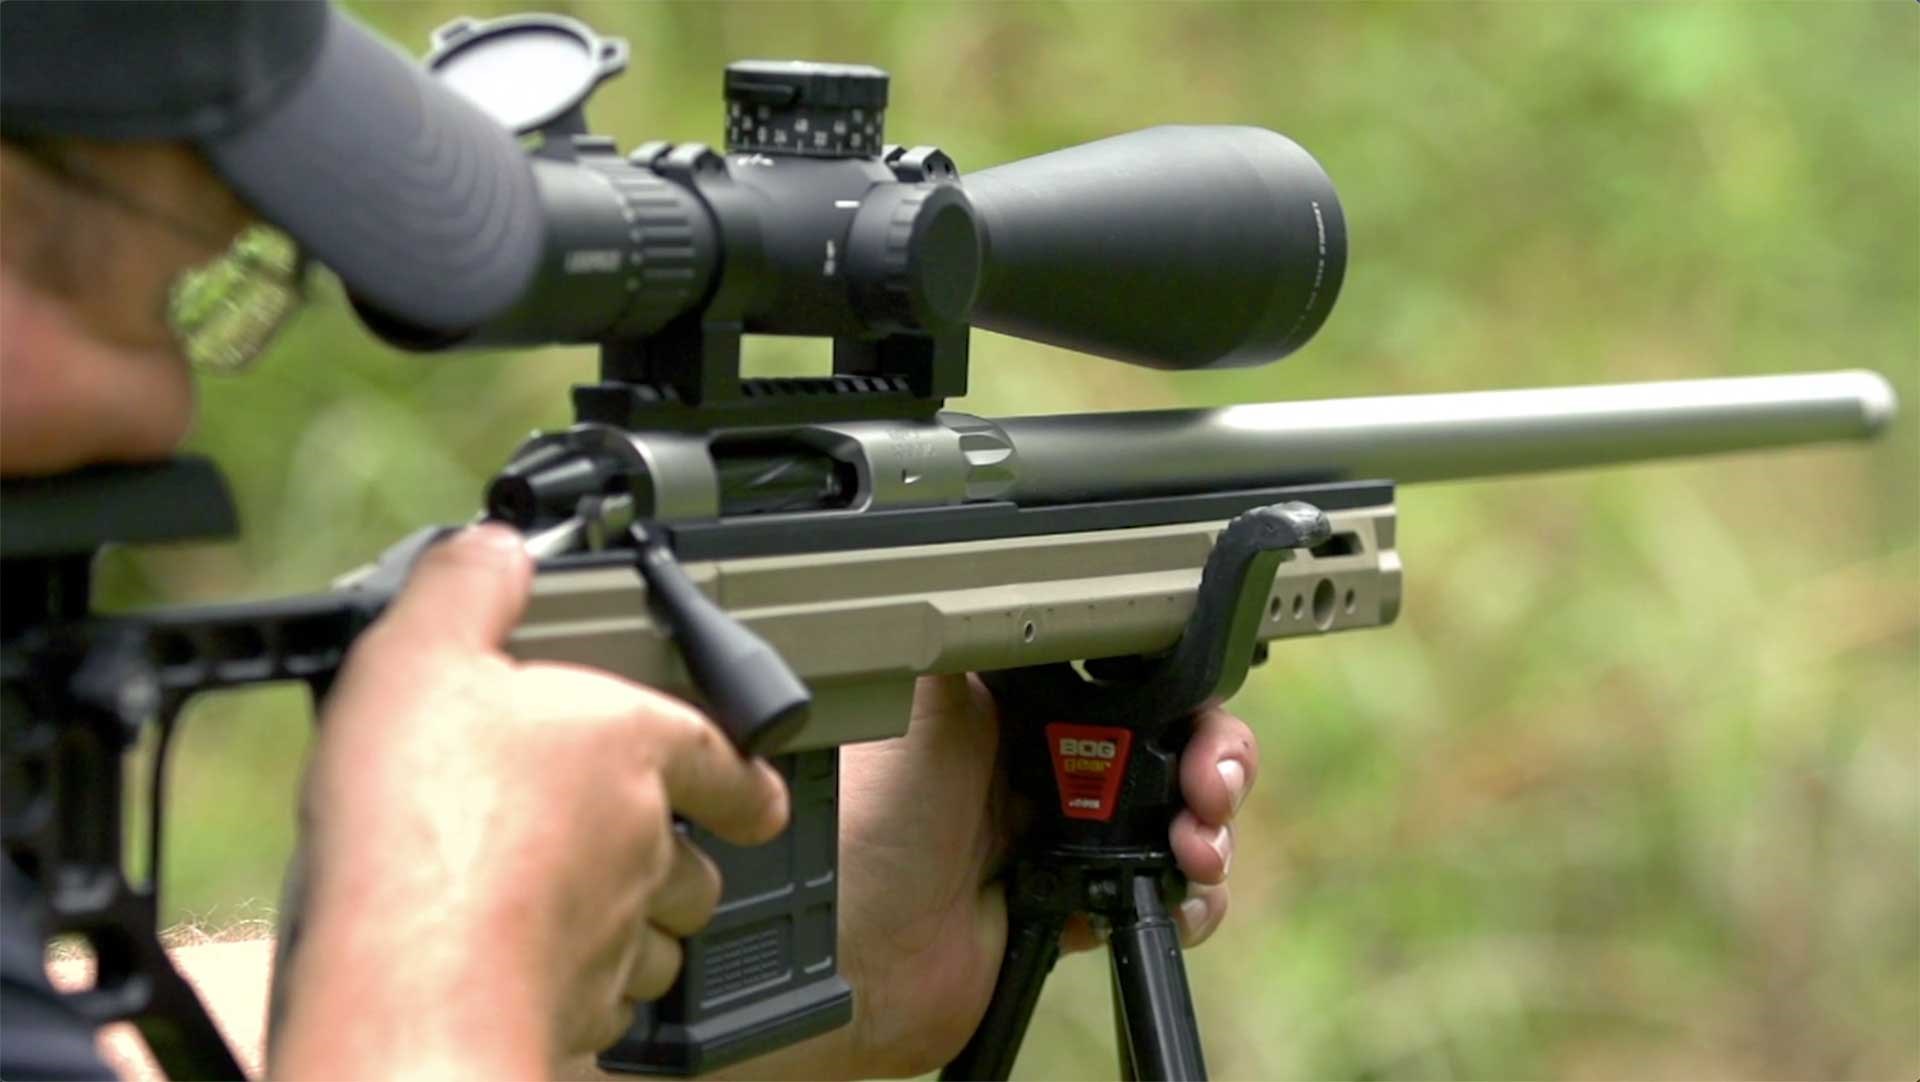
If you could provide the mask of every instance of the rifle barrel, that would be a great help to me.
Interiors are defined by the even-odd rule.
[[[1455,480],[1872,437],[1890,424],[1898,399],[1884,377],[1869,370],[1826,373],[1259,404],[1209,409],[1018,417],[997,421],[1015,450],[1013,501],[1035,505],[1361,479],[1386,479],[1401,483]]]

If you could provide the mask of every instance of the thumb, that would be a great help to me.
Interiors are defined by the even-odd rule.
[[[470,527],[429,548],[415,563],[405,585],[382,619],[408,642],[493,650],[502,645],[525,611],[532,581],[532,564],[517,533],[499,524]]]

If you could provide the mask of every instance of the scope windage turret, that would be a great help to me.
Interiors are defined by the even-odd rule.
[[[518,300],[479,326],[445,329],[410,328],[363,310],[373,328],[400,344],[420,348],[561,342],[639,343],[688,318],[749,333],[828,336],[857,343],[900,335],[963,338],[968,324],[1151,367],[1182,369],[1263,363],[1297,349],[1322,325],[1338,294],[1347,255],[1344,221],[1330,180],[1311,156],[1284,136],[1253,127],[1166,127],[1131,133],[992,168],[962,179],[949,158],[934,147],[901,148],[883,143],[888,76],[877,67],[746,60],[725,73],[727,154],[696,144],[646,143],[622,157],[610,138],[587,134],[581,106],[596,84],[624,64],[625,55],[571,20],[539,16],[537,43],[526,18],[443,29],[429,65],[536,145],[529,157],[548,230],[545,254]],[[555,76],[556,39],[577,37],[584,75]],[[540,91],[503,93],[498,74],[538,66]],[[919,394],[959,393],[964,365],[957,385],[917,388]]]

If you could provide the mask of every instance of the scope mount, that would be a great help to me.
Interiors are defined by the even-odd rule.
[[[846,79],[856,88],[879,81],[883,103],[885,72],[866,67],[751,61],[728,66],[729,153],[723,157],[705,144],[652,142],[635,147],[623,160],[695,187],[725,209],[731,189],[781,166],[822,169],[857,162],[881,164],[888,172],[866,190],[844,242],[829,239],[821,248],[821,278],[863,273],[857,261],[869,262],[867,302],[900,315],[884,333],[832,333],[832,374],[823,376],[743,377],[740,354],[745,336],[765,329],[739,318],[723,265],[719,294],[705,306],[684,313],[647,337],[602,341],[600,382],[573,388],[576,421],[639,429],[688,430],[864,420],[927,420],[967,387],[969,344],[964,315],[979,269],[978,241],[955,164],[940,148],[879,143],[883,113],[849,105],[845,122],[833,121],[821,88]],[[737,80],[739,73],[775,69],[804,88],[784,109],[754,100],[777,97],[772,83]],[[829,131],[859,124],[838,143],[799,149],[794,136],[803,136],[823,122]],[[569,140],[577,154],[616,154],[611,138],[588,135]],[[737,247],[727,252],[745,263],[754,255]],[[841,88],[838,97],[862,100],[855,92]]]

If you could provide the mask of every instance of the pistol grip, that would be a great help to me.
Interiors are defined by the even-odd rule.
[[[792,796],[790,826],[766,845],[746,848],[729,845],[684,822],[679,825],[719,867],[723,880],[722,897],[710,925],[684,942],[684,965],[679,978],[663,999],[637,1007],[633,1028],[598,1058],[602,1069],[630,1073],[681,1075],[699,1074],[790,1045],[849,1022],[852,1009],[852,991],[837,971],[837,747],[777,757],[772,761],[786,779]]]

